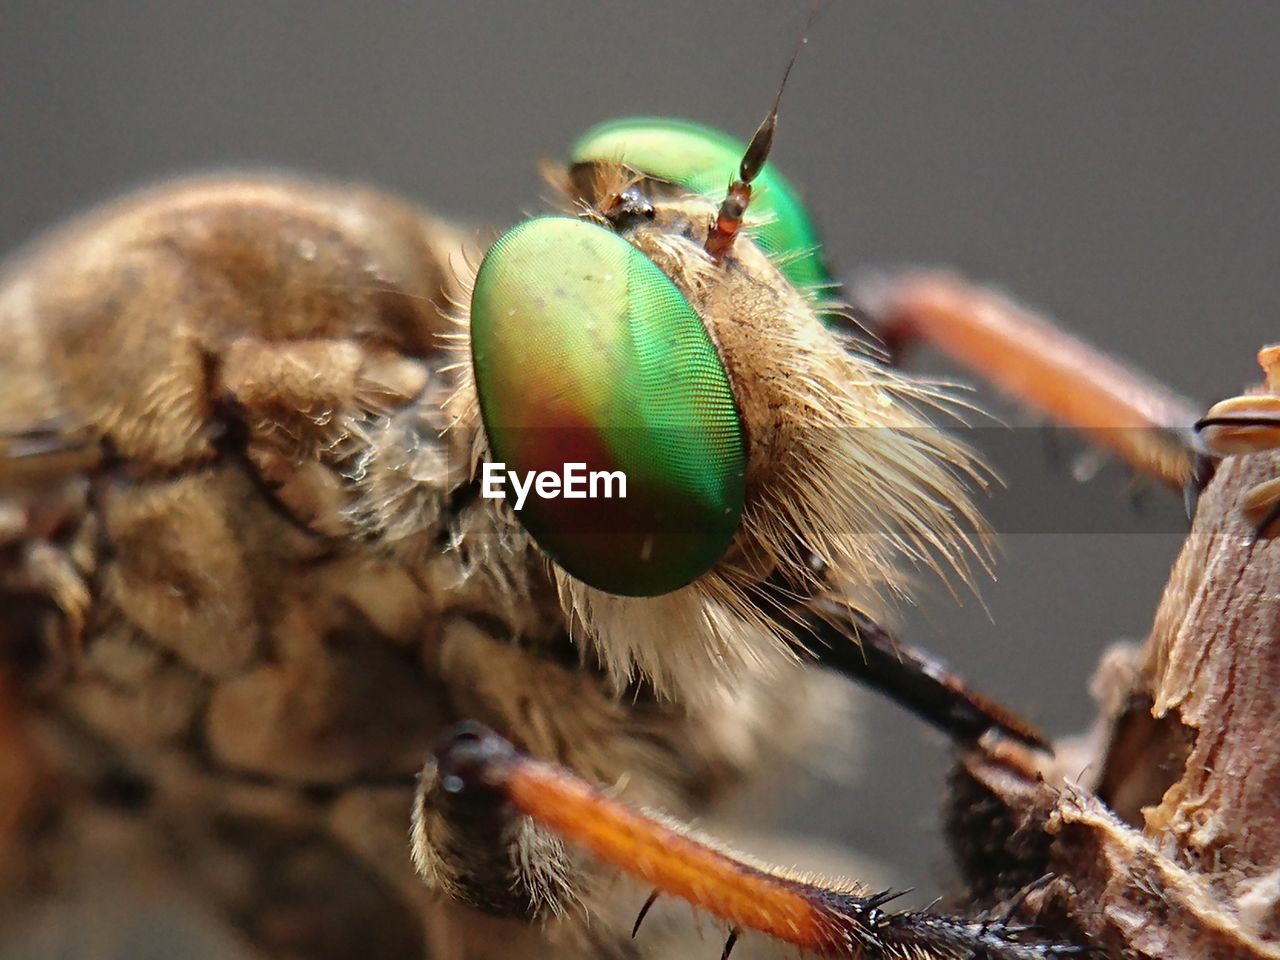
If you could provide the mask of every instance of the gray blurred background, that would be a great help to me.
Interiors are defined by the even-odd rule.
[[[1253,353],[1277,333],[1280,282],[1275,241],[1280,219],[1280,3],[1184,1],[1054,3],[836,0],[811,36],[784,101],[775,161],[803,190],[825,233],[831,259],[847,272],[862,264],[944,263],[999,284],[1198,400],[1215,400],[1258,378]],[[0,249],[9,250],[61,217],[116,192],[176,173],[229,167],[288,167],[382,184],[452,217],[504,226],[541,205],[536,160],[556,157],[586,125],[636,112],[681,115],[749,136],[771,100],[804,11],[802,2],[497,3],[185,2],[0,2]],[[904,620],[908,638],[941,653],[979,686],[1057,733],[1080,729],[1093,715],[1086,684],[1100,649],[1117,637],[1144,635],[1181,536],[1180,506],[1158,490],[1135,512],[1118,470],[1079,486],[1028,430],[1000,442],[1009,491],[992,496],[996,516],[1036,517],[1012,524],[994,580],[960,606],[938,589]],[[869,758],[852,790],[803,778],[776,819],[782,828],[822,841],[833,839],[893,864],[895,881],[916,886],[922,901],[946,886],[949,867],[935,816],[946,762],[941,740],[893,708],[867,701]]]

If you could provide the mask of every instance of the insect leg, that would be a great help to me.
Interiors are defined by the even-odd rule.
[[[1078,954],[1079,948],[1024,942],[1017,930],[998,924],[919,912],[890,912],[882,909],[889,896],[868,894],[854,883],[815,883],[743,861],[679,826],[619,802],[560,767],[527,758],[489,729],[471,723],[453,728],[438,741],[429,762],[437,772],[443,790],[460,803],[508,807],[637,879],[719,918],[733,929],[757,931],[789,944],[827,956],[914,960],[1044,960]]]
[[[869,311],[894,356],[917,342],[929,344],[1016,399],[1061,424],[1077,429],[1139,471],[1180,491],[1193,471],[1195,456],[1191,432],[1200,408],[1061,330],[1042,317],[993,290],[972,284],[947,273],[924,272],[899,275],[854,293],[866,295],[860,305]]]

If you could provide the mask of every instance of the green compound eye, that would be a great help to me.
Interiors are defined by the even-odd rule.
[[[485,466],[486,483],[505,463],[504,493],[533,539],[569,574],[607,593],[650,597],[674,590],[704,574],[724,555],[737,529],[745,495],[745,450],[742,428],[725,370],[700,318],[666,275],[619,236],[601,227],[571,218],[545,217],[528,220],[507,232],[490,248],[478,271],[471,300],[471,343],[474,375],[493,462]],[[550,473],[545,495],[530,487],[522,504],[517,485]],[[625,498],[619,497],[618,471],[625,477]]]
[[[571,147],[570,164],[619,162],[644,175],[677,184],[718,202],[737,173],[746,145],[717,130],[690,122],[663,118],[629,118],[604,123],[589,130]],[[778,265],[785,277],[798,289],[832,290],[836,284],[822,259],[818,234],[795,189],[768,163],[754,182],[755,193],[751,205],[752,213],[766,221],[753,234],[755,241]]]

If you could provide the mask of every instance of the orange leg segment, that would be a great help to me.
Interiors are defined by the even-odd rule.
[[[728,923],[734,932],[750,929],[823,956],[913,960],[1048,960],[1077,954],[1077,948],[1023,942],[1018,936],[1025,931],[996,922],[968,921],[934,914],[884,911],[881,907],[896,895],[888,893],[867,895],[850,883],[825,885],[783,875],[748,863],[675,826],[619,802],[564,769],[523,756],[496,734],[476,724],[465,724],[446,734],[436,746],[435,757],[444,788],[453,793],[497,794],[519,812],[609,864]]]
[[[1097,444],[1113,452],[1137,470],[1181,491],[1193,472],[1195,454],[1189,439],[1200,408],[1061,330],[1043,318],[998,293],[945,273],[925,272],[892,277],[866,304],[894,355],[917,341],[927,343],[1017,400],[1061,424],[1081,430]]]

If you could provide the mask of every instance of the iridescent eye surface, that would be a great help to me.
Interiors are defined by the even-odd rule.
[[[589,130],[571,147],[570,164],[618,162],[646,176],[676,184],[720,202],[742,159],[746,145],[717,130],[687,121],[662,118],[629,118],[604,123]],[[797,289],[830,288],[836,285],[822,260],[818,234],[796,190],[768,163],[754,183],[751,213],[765,221],[753,234],[758,245],[777,262],[782,273]]]
[[[723,556],[737,529],[745,492],[744,438],[727,374],[701,320],[673,283],[647,258],[610,230],[572,218],[542,217],[518,225],[493,244],[478,270],[471,302],[471,349],[481,412],[492,455],[489,472],[500,463],[523,484],[530,475],[551,474],[562,478],[556,496],[538,496],[533,488],[515,512],[536,542],[569,574],[607,593],[647,597],[675,590],[705,573]],[[508,475],[503,482],[508,501],[516,507],[515,481]],[[626,497],[619,497],[617,479],[591,475],[623,473]],[[576,472],[583,496],[566,496]]]

